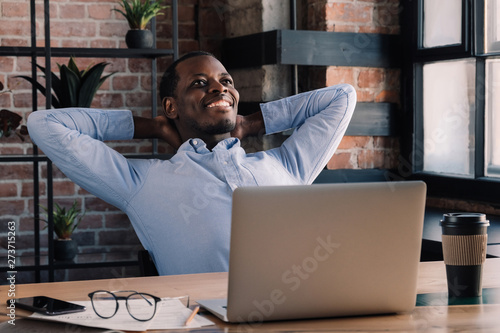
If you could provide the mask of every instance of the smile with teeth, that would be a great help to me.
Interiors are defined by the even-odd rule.
[[[227,101],[223,100],[219,100],[219,101],[211,103],[205,107],[209,108],[214,107],[218,107],[222,106],[223,107],[228,107],[232,104]]]

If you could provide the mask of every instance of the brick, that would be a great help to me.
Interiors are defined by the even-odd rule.
[[[146,59],[129,59],[128,64],[128,69],[133,73],[151,73],[151,61],[150,61]]]
[[[117,230],[116,229],[109,231],[109,230],[98,232],[99,241],[99,245],[136,245],[140,243],[134,231],[132,230]]]
[[[95,96],[93,101],[92,102],[91,107],[97,107],[107,109],[116,108],[120,108],[124,106],[124,97],[122,94],[116,93],[102,93],[98,92]]]
[[[53,184],[53,195],[56,196],[70,196],[75,194],[75,185],[72,181],[68,181],[62,180],[64,181],[54,181]]]
[[[14,68],[15,58],[11,57],[0,57],[0,72],[5,72],[9,73],[14,71]],[[4,82],[3,82],[4,84],[6,83]]]
[[[119,44],[116,40],[104,39],[99,39],[95,40],[91,40],[90,43],[90,47],[93,48],[116,48],[120,45]]]
[[[17,108],[24,108],[31,107],[32,105],[32,94],[30,93],[15,93],[13,94],[14,106]]]
[[[127,91],[134,90],[138,87],[139,83],[139,79],[137,76],[133,75],[115,75],[111,78],[112,80],[111,84],[114,90],[125,90]]]
[[[110,19],[112,15],[112,13],[111,9],[115,7],[116,6],[101,4],[93,4],[89,6],[88,5],[88,10],[89,16],[91,19],[102,20],[106,19]]]
[[[66,19],[64,20],[71,19],[84,19],[86,15],[85,5],[73,4],[59,4],[59,12],[60,17]]]
[[[93,22],[80,22],[58,22],[53,24],[51,30],[51,37],[57,38],[58,37],[66,37],[71,38],[80,37],[91,38],[97,36],[97,24]]]
[[[34,225],[35,221],[34,216],[30,216],[28,217],[21,217],[17,226],[17,231],[21,232],[26,231],[33,232],[34,228]],[[45,223],[42,221],[38,221],[39,227],[41,231],[45,226]]]
[[[352,68],[346,67],[328,66],[326,74],[326,86],[330,86],[342,83],[348,83],[354,85],[355,79],[355,70]]]
[[[223,36],[225,29],[224,21],[221,20],[219,15],[216,11],[211,8],[201,9],[199,12],[198,22],[199,26],[199,33],[203,36]]]
[[[2,14],[3,18],[25,18],[29,17],[30,13],[29,3],[27,2],[22,2],[18,1],[16,2],[2,2],[1,5]],[[2,28],[4,25],[3,23]]]
[[[334,154],[334,155],[327,164],[327,169],[350,169],[354,168],[354,166],[351,161],[351,158],[352,154],[350,153],[340,153],[338,152]]]
[[[112,22],[106,22],[98,23],[101,38],[102,37],[120,37],[125,38],[126,33],[129,29],[128,23],[124,20],[121,22],[116,22],[118,23]]]
[[[196,30],[197,25],[193,22],[194,23],[183,23],[185,24],[180,23],[178,29],[179,38],[193,40],[196,38],[197,32],[197,28]],[[166,36],[171,36],[171,34],[170,34]]]
[[[195,7],[193,6],[188,6],[180,4],[178,7],[178,17],[179,21],[195,21],[196,18],[195,13]],[[214,8],[214,6],[210,6],[209,8]],[[170,16],[166,14],[167,18]],[[202,8],[201,5],[200,8]],[[169,11],[168,8],[167,11]]]
[[[127,94],[125,104],[126,106],[131,108],[144,106],[145,105],[149,105],[151,102],[151,94],[149,93],[129,93],[131,94]]]
[[[33,174],[33,166],[28,163],[0,163],[0,179],[4,180],[31,179]]]
[[[23,200],[0,200],[0,216],[5,215],[9,215],[18,216],[22,215],[25,211],[25,201]]]
[[[385,159],[385,155],[384,151],[376,150],[377,151],[369,150],[364,150],[359,153],[358,158],[358,164],[359,168],[363,169],[372,168],[383,168]]]
[[[67,40],[62,40],[61,43],[61,47],[65,47],[82,48],[88,47],[88,41],[86,40],[79,40],[73,39],[69,39]]]
[[[351,22],[366,23],[372,20],[372,16],[373,6],[365,6],[357,4],[347,3],[331,3],[326,5],[326,21],[330,20],[346,22]]]
[[[375,100],[375,95],[374,91],[368,90],[357,90],[357,102],[374,102]]]
[[[0,155],[22,155],[24,151],[23,150],[22,148],[18,147],[11,147],[3,146],[4,145],[0,146]]]
[[[88,211],[99,212],[117,211],[119,210],[115,207],[98,198],[94,197],[90,197],[92,198],[86,198],[85,201],[85,206]]]
[[[382,85],[385,79],[384,71],[381,69],[366,69],[360,71],[358,77],[358,86],[361,88],[374,88],[378,87]]]
[[[16,197],[17,195],[17,184],[15,183],[0,183],[0,197]]]
[[[78,244],[79,247],[82,246],[96,245],[96,236],[95,232],[91,231],[84,231],[80,230],[77,228],[74,233],[73,233],[71,238],[75,240]]]
[[[343,149],[350,149],[354,148],[365,147],[370,143],[371,139],[371,137],[365,136],[344,136],[341,141],[339,145],[338,149],[342,150]]]
[[[104,225],[103,218],[103,214],[101,213],[96,213],[86,212],[86,213],[78,227],[80,229],[101,229]]]
[[[152,80],[151,75],[141,75],[140,78],[140,88],[146,91],[150,91],[152,89],[152,85],[151,84]],[[159,82],[158,80],[157,82]]]
[[[116,213],[112,214],[106,214],[105,217],[105,221],[106,228],[130,228],[131,224],[131,223],[127,215],[123,213]]]

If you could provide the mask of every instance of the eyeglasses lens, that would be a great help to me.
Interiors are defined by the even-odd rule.
[[[129,312],[131,316],[138,320],[144,321],[149,320],[155,315],[156,309],[156,303],[154,298],[146,294],[134,293],[127,298],[127,307]]]
[[[98,315],[104,318],[109,318],[113,316],[116,312],[117,308],[117,302],[114,296],[108,292],[103,291],[99,292],[95,292],[92,298],[92,303],[95,311]]]

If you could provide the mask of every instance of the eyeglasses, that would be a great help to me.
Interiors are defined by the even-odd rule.
[[[103,290],[97,290],[87,295],[90,297],[93,309],[98,316],[104,319],[108,319],[112,317],[117,313],[119,306],[118,300],[125,300],[127,310],[132,318],[139,321],[148,321],[152,319],[156,313],[157,305],[161,300],[161,298],[145,293],[140,293],[132,290],[116,291],[112,292]],[[131,294],[127,296],[118,296],[114,293],[124,293],[129,291]]]

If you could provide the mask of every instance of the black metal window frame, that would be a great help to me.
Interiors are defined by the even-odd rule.
[[[406,41],[402,80],[402,96],[404,112],[406,119],[405,125],[406,131],[402,138],[402,144],[401,165],[399,170],[400,176],[411,179],[417,179],[425,181],[428,186],[428,192],[430,196],[479,201],[492,203],[500,202],[500,179],[485,176],[485,78],[486,71],[485,66],[486,60],[490,57],[498,56],[500,52],[486,54],[484,44],[485,0],[462,0],[462,37],[461,44],[430,48],[423,48],[423,40],[424,0],[403,0],[402,5],[402,38]],[[432,172],[423,171],[423,143],[424,135],[423,112],[423,65],[431,62],[459,59],[475,59],[476,69],[475,89],[476,93],[475,104],[475,133],[474,173],[472,177],[463,177]]]

